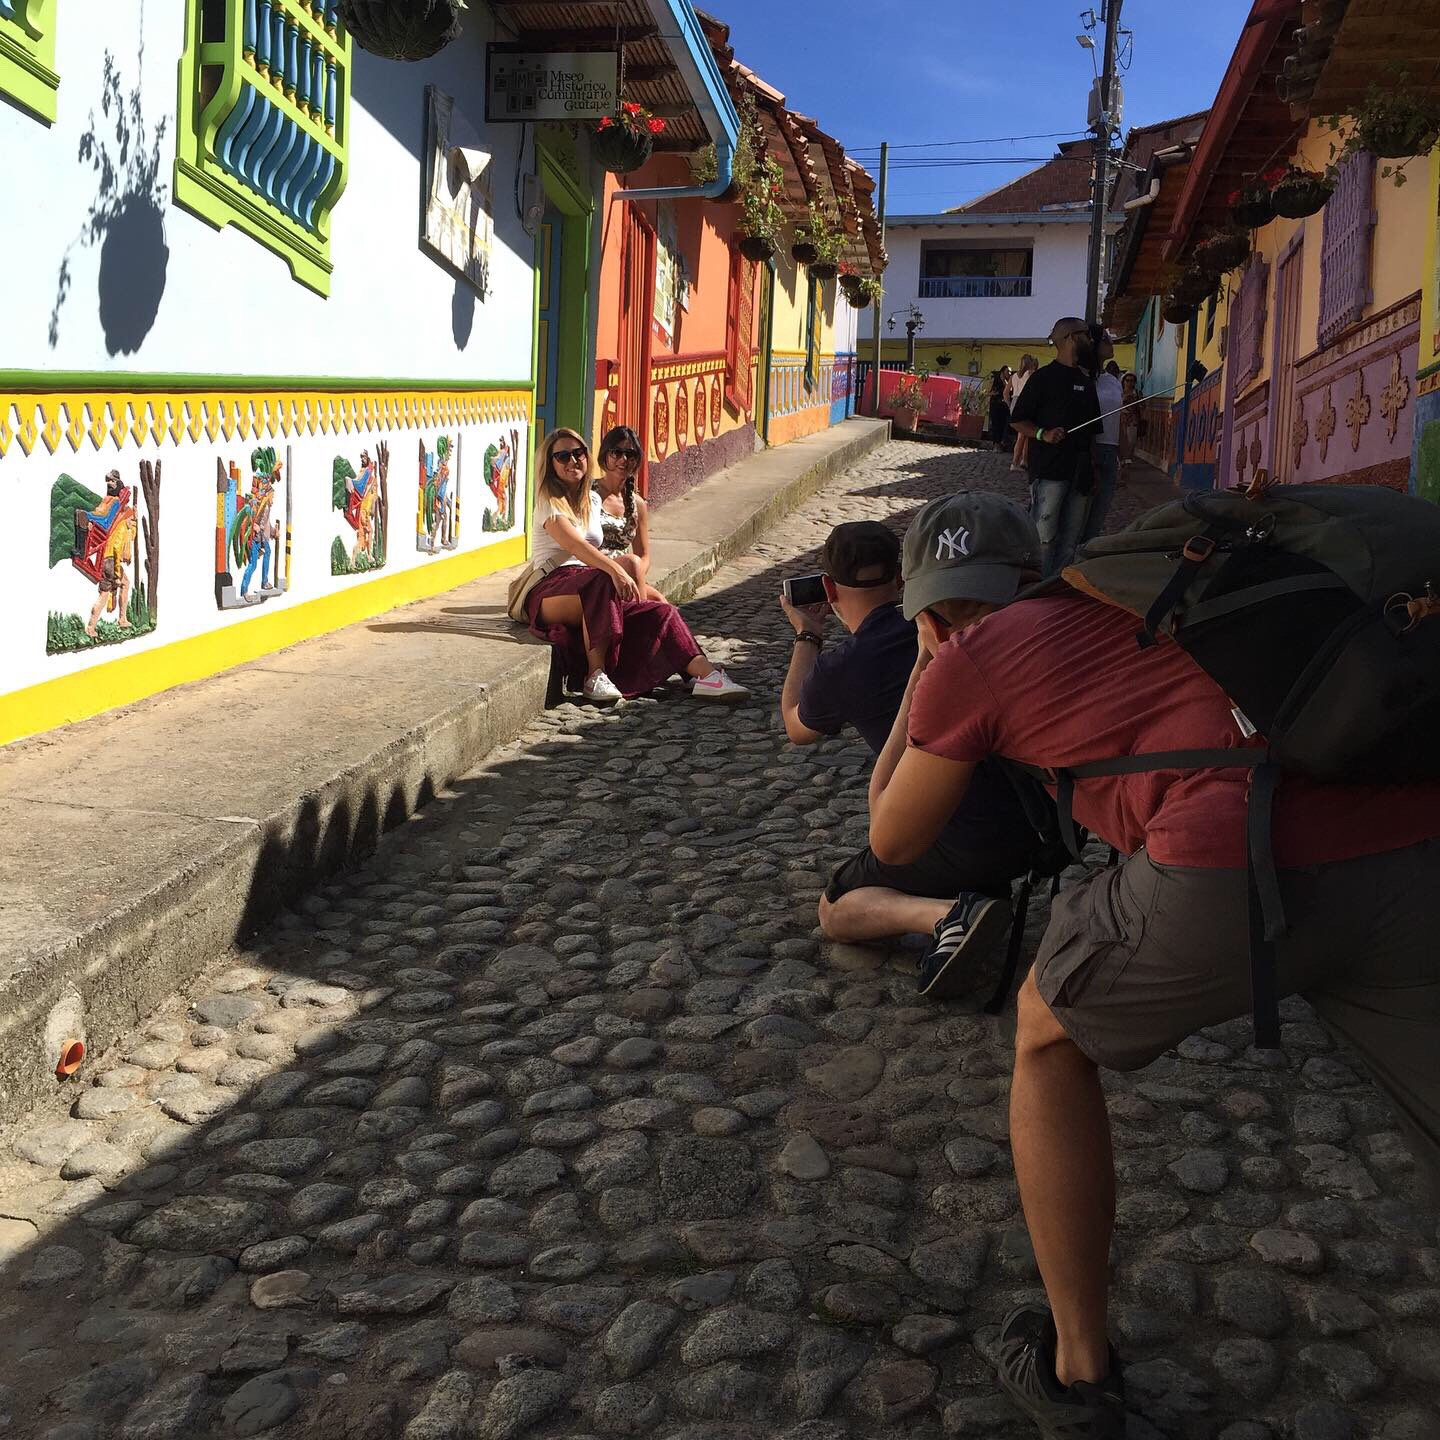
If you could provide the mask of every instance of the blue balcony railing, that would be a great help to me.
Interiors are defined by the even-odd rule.
[[[1014,298],[1029,297],[1032,292],[1032,280],[1029,276],[1005,277],[950,276],[922,278],[920,282],[920,298]]]

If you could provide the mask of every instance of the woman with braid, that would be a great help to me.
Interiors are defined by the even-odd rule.
[[[617,561],[635,580],[643,599],[664,601],[665,597],[647,582],[650,563],[647,501],[637,494],[636,477],[643,452],[636,432],[628,426],[617,426],[608,431],[602,440],[597,456],[602,475],[593,484],[600,498],[603,533],[602,550]]]

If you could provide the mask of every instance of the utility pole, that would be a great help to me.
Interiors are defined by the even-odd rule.
[[[883,312],[883,274],[880,278],[882,293],[873,300],[871,308],[873,331],[872,370],[873,374],[872,413],[879,416],[879,380],[881,367],[882,342],[880,317]],[[880,149],[877,216],[880,232],[882,251],[885,247],[886,197],[888,174],[888,142],[882,142]]]
[[[1092,324],[1099,319],[1099,295],[1102,264],[1105,248],[1105,223],[1108,210],[1109,158],[1114,110],[1116,59],[1122,0],[1104,0],[1105,31],[1103,65],[1098,85],[1098,105],[1092,127],[1094,138],[1094,153],[1091,232],[1089,244],[1085,319]]]

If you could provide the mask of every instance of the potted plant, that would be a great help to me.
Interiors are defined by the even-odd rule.
[[[959,403],[959,414],[956,421],[956,432],[959,439],[978,442],[982,437],[988,414],[988,397],[985,386],[978,380],[978,366],[974,383],[961,382],[958,399]]]
[[[861,277],[857,275],[842,287],[846,300],[853,309],[863,309],[879,299],[882,292],[881,282],[876,277]]]
[[[592,152],[606,170],[616,174],[625,174],[638,169],[648,161],[652,152],[654,137],[666,129],[665,119],[653,115],[637,102],[626,101],[621,103],[619,116],[603,116],[594,126],[591,133]]]
[[[1247,232],[1237,227],[1228,227],[1211,234],[1195,246],[1192,262],[1199,272],[1216,280],[1246,263],[1251,253],[1251,242]]]
[[[748,260],[767,261],[775,254],[779,237],[784,225],[784,215],[780,205],[780,198],[783,192],[783,172],[778,162],[767,154],[758,157],[752,172],[741,193],[740,251]]]
[[[1379,158],[1401,159],[1428,154],[1440,139],[1440,99],[1432,94],[1422,94],[1404,87],[1407,76],[1402,74],[1396,86],[1370,86],[1364,102],[1353,117],[1353,131],[1347,149],[1366,149]]]
[[[922,384],[929,373],[923,370],[901,374],[888,398],[888,404],[894,413],[895,423],[902,429],[913,432],[917,431],[920,418],[929,405]]]
[[[796,244],[792,248],[792,254],[797,261],[806,265],[817,279],[824,280],[835,278],[840,273],[840,259],[844,249],[846,236],[837,216],[812,201],[808,208],[807,219],[796,228]]]
[[[461,27],[461,13],[466,7],[466,0],[340,0],[340,17],[347,32],[362,49],[386,59],[411,62],[425,59],[437,53],[457,37]]]
[[[731,179],[725,190],[710,198],[713,203],[728,204],[738,200],[744,187],[753,176],[757,151],[758,119],[752,94],[747,88],[735,103],[740,122],[736,145],[732,156]],[[706,185],[718,178],[718,157],[712,141],[695,152],[690,159],[691,172],[697,184]]]
[[[1330,174],[1313,171],[1294,165],[1288,165],[1272,188],[1271,197],[1276,214],[1287,218],[1300,219],[1314,214],[1324,207],[1334,190],[1335,180]]]
[[[1235,223],[1247,230],[1261,229],[1275,218],[1275,210],[1271,195],[1270,183],[1264,180],[1254,180],[1232,192],[1228,198]]]

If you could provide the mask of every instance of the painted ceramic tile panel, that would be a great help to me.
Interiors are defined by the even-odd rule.
[[[284,593],[289,588],[292,508],[290,453],[288,446],[283,465],[274,447],[264,446],[251,451],[248,479],[238,463],[217,456],[216,545],[215,591],[217,606],[223,610],[261,604]]]
[[[153,631],[157,623],[160,564],[160,514],[161,462],[139,461],[136,476],[127,483],[118,468],[107,472],[102,495],[65,473],[51,486],[50,569],[66,561],[73,572],[74,611],[50,610],[47,619],[46,653],[63,653],[123,642]]]
[[[432,447],[427,447],[424,437],[419,440],[417,526],[416,551],[431,555],[458,548],[460,532],[460,438],[458,434],[445,433],[437,436]]]
[[[343,455],[335,455],[332,465],[332,508],[342,515],[344,529],[331,541],[331,572],[333,576],[353,575],[383,569],[387,556],[389,504],[388,483],[389,445],[382,440],[360,450],[355,462]]]
[[[516,495],[519,447],[519,431],[512,428],[507,434],[501,433],[486,449],[483,464],[485,481],[487,486],[486,509],[482,519],[482,531],[486,533],[503,533],[513,529],[516,522]]]

